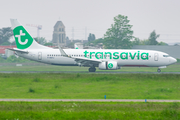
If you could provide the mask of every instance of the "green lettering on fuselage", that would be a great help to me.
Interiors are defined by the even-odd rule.
[[[128,59],[128,52],[123,52],[120,54],[120,58],[124,60],[127,59]]]
[[[139,51],[131,53],[133,52],[120,52],[122,53],[116,52],[88,52],[87,49],[84,53],[84,55],[87,59],[87,56],[91,56],[89,57],[91,60],[94,54],[96,56],[93,58],[100,59],[114,59],[116,60],[118,59],[127,60],[129,59],[134,60],[134,59],[141,60],[139,59],[144,60],[148,60],[149,58],[149,53],[144,52],[142,53]],[[108,58],[106,57],[109,56]]]
[[[106,59],[108,53],[110,55],[110,59],[112,59],[112,55],[111,52],[105,52],[105,57]]]
[[[96,59],[103,59],[103,52],[97,52],[95,55]],[[98,57],[99,54],[100,57]]]
[[[139,61],[139,52],[141,51],[138,51],[137,58]]]
[[[113,59],[119,59],[119,55],[118,57],[119,52],[114,52],[113,55],[114,56]]]
[[[141,59],[144,60],[148,60],[149,56],[149,54],[147,53],[142,53],[141,55]],[[145,57],[142,56],[145,55]]]
[[[95,52],[90,52],[90,60],[92,58],[92,54],[95,54]]]
[[[129,52],[130,56],[133,61],[134,57],[135,59],[136,53],[133,54],[133,56],[131,52]]]
[[[90,52],[85,51],[84,54],[85,57],[87,57],[87,54]]]

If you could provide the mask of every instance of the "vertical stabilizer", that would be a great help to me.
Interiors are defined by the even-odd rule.
[[[79,49],[76,43],[75,42],[74,47],[75,49]]]
[[[49,47],[44,46],[37,43],[27,31],[18,21],[17,19],[10,19],[14,35],[14,36],[16,43],[18,49],[48,49]]]

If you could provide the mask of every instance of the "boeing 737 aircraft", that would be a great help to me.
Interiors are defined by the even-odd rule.
[[[121,49],[62,49],[59,45],[59,49],[55,49],[38,44],[31,36],[26,30],[17,20],[18,19],[11,19],[11,22],[14,35],[17,47],[18,48],[9,49],[15,51],[15,54],[24,58],[44,63],[49,64],[55,65],[70,66],[81,66],[90,67],[88,72],[95,72],[97,67],[102,70],[116,70],[121,68],[122,67],[126,66],[131,67],[131,66],[136,67],[158,67],[158,72],[161,72],[160,68],[166,68],[166,66],[170,65],[178,61],[174,58],[163,52],[150,50],[143,50]]]

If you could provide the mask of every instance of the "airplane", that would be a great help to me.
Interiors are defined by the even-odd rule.
[[[15,51],[15,54],[21,57],[35,61],[53,65],[68,66],[80,66],[89,67],[89,72],[95,72],[97,67],[101,70],[116,70],[121,68],[122,67],[158,67],[157,72],[161,72],[161,68],[166,68],[166,66],[173,64],[178,61],[176,59],[163,52],[151,50],[147,50],[127,49],[62,49],[59,44],[58,42],[58,45],[59,49],[56,49],[41,45],[36,42],[23,26],[19,23],[17,19],[10,19],[11,22],[15,40],[16,42],[17,48],[9,49]]]

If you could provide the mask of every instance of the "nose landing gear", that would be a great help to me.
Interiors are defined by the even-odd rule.
[[[161,69],[158,68],[157,71],[159,74],[161,71]]]

